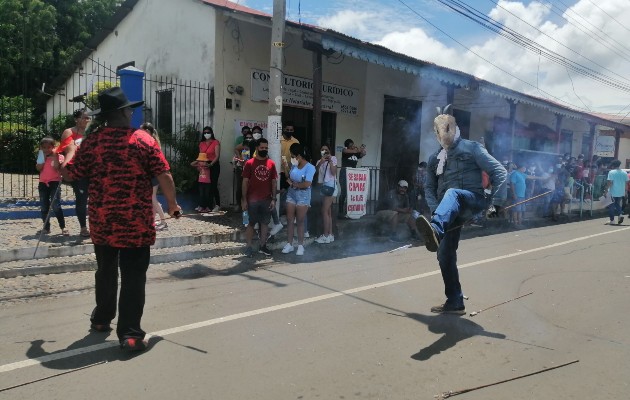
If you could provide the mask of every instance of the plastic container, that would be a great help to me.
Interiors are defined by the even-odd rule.
[[[243,211],[242,216],[243,220],[243,224],[244,226],[248,226],[249,224],[249,216],[248,211]]]

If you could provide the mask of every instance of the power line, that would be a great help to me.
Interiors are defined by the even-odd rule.
[[[486,16],[479,11],[457,0],[437,0],[437,1],[463,16],[501,36],[532,52],[543,56],[549,60],[606,85],[626,92],[630,92],[630,84],[625,83],[600,73],[590,68],[575,62],[533,41],[492,18]]]
[[[595,65],[612,73],[623,79],[628,80],[628,79],[620,75],[604,66],[589,58],[570,48],[546,33],[542,31],[535,26],[524,20],[517,15],[513,13],[499,4],[496,0],[487,0],[510,14],[524,23],[528,25],[540,33],[544,35],[557,43],[563,47],[583,58],[589,61]]]
[[[562,15],[562,9],[550,2],[552,12],[568,22],[570,24],[592,39],[596,41],[626,60],[630,60],[627,54],[622,54],[624,50],[621,50],[621,54],[613,45],[609,43],[603,38],[595,32],[587,27],[576,19],[575,18],[574,22],[567,18]],[[574,12],[573,13],[583,19],[585,19],[578,14]],[[556,11],[555,8],[559,9],[561,12]],[[575,23],[579,24],[580,26],[575,25]],[[589,32],[587,32],[581,28],[585,29]],[[591,36],[595,34],[595,37]],[[587,20],[584,21],[588,22]]]
[[[414,14],[420,18],[447,37],[464,48],[472,54],[476,56],[492,66],[519,81],[533,88],[538,89],[542,93],[547,96],[554,99],[559,102],[569,106],[577,110],[588,111],[580,107],[563,100],[549,93],[518,77],[514,75],[508,71],[498,66],[492,62],[471,49],[441,29],[408,5],[402,0],[398,0],[399,4],[400,3],[408,9]]]
[[[620,26],[630,32],[630,29],[629,29],[624,25],[619,22],[619,21],[609,14],[595,3],[593,1],[589,0],[589,2],[599,9],[610,18],[614,21]]]

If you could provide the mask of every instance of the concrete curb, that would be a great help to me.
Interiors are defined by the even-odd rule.
[[[0,271],[0,278],[5,279],[23,276],[29,276],[45,274],[55,274],[96,270],[96,264],[95,260],[90,260],[73,264],[59,265],[37,265]],[[237,245],[237,246],[198,251],[190,251],[182,253],[172,253],[151,255],[150,264],[159,264],[205,258],[210,257],[218,257],[228,255],[233,255],[241,253],[246,245]]]
[[[34,259],[43,259],[53,257],[68,257],[89,254],[94,252],[93,244],[83,244],[72,242],[76,244],[53,246],[49,246],[43,245],[38,247],[36,257],[33,257],[36,247],[29,247],[4,250],[0,250],[0,263],[5,262],[18,261]],[[242,231],[236,230],[232,232],[224,234],[211,234],[188,236],[183,236],[165,237],[157,238],[153,248],[179,247],[189,245],[215,243],[226,241],[240,241],[244,235]]]

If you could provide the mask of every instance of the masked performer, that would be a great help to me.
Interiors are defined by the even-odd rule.
[[[438,115],[434,121],[434,129],[441,149],[430,157],[428,164],[425,191],[426,200],[432,214],[431,221],[421,215],[416,221],[419,231],[423,234],[426,247],[430,252],[436,252],[445,287],[446,303],[430,308],[435,313],[465,314],[464,301],[457,268],[457,251],[462,225],[469,219],[486,208],[488,204],[482,182],[482,170],[489,174],[492,190],[489,199],[494,206],[489,209],[488,217],[495,217],[504,203],[506,195],[506,170],[496,159],[491,156],[481,144],[470,140],[462,139],[454,117],[448,114],[449,105],[445,107],[443,114],[438,107]]]

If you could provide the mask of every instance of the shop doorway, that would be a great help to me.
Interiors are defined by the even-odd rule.
[[[319,148],[315,149],[314,145],[313,110],[284,106],[282,114],[283,123],[290,121],[294,123],[295,131],[294,135],[306,148],[306,153],[312,158],[308,161],[315,163],[319,158]],[[333,152],[335,148],[336,132],[336,113],[328,112],[322,112],[322,123],[321,144],[328,144]],[[340,159],[341,155],[335,154]]]
[[[421,101],[385,96],[383,119],[383,124],[379,181],[379,199],[383,199],[386,192],[395,186],[400,179],[404,179],[411,185],[413,181],[413,177],[418,165],[420,150],[420,133],[419,124],[422,106]]]

